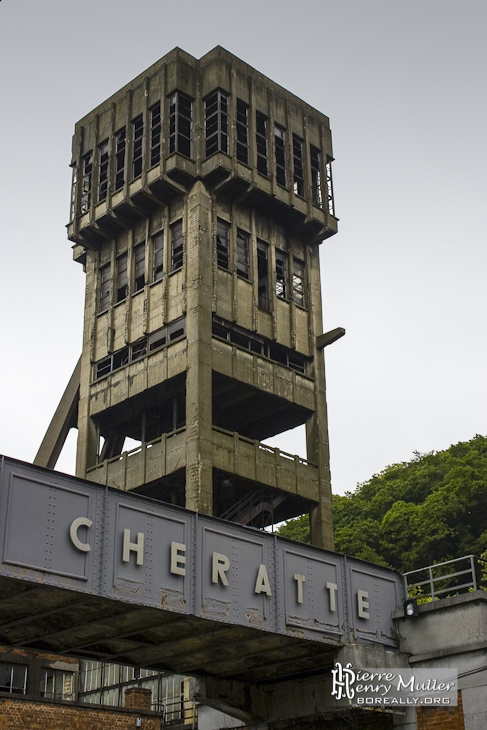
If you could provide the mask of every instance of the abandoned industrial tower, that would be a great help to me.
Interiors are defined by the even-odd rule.
[[[74,257],[86,270],[86,296],[82,358],[35,462],[53,467],[69,427],[78,427],[77,476],[246,525],[261,527],[310,512],[313,545],[333,549],[329,461],[323,348],[345,332],[339,329],[323,335],[318,244],[337,231],[331,175],[332,145],[328,118],[218,46],[199,60],[176,48],[77,123],[73,143],[73,182],[68,236],[74,244]],[[263,440],[303,424],[306,428],[307,460],[261,444]],[[126,438],[137,440],[136,449],[125,448]]]

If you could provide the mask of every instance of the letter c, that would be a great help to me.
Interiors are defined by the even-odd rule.
[[[81,526],[91,527],[93,523],[89,518],[79,517],[74,520],[71,524],[69,530],[70,539],[75,547],[79,550],[85,552],[91,551],[91,547],[89,543],[85,543],[81,542],[77,534],[78,530]]]

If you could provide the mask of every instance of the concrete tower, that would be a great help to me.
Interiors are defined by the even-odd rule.
[[[318,244],[336,232],[331,174],[332,145],[328,118],[218,46],[199,60],[176,48],[77,123],[73,143],[73,183],[68,237],[74,244],[74,258],[86,268],[86,291],[83,352],[70,392],[77,391],[77,476],[143,494],[237,522],[261,526],[310,511],[313,544],[333,548],[323,347],[344,333],[340,329],[323,335]],[[305,423],[308,449],[306,460],[263,445],[261,441]]]

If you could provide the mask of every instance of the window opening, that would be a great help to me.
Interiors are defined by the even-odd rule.
[[[276,171],[276,180],[278,184],[284,187],[286,186],[286,175],[285,152],[285,130],[277,125],[275,125],[274,135],[275,147]]]
[[[142,242],[134,247],[134,265],[135,270],[134,285],[134,292],[137,292],[143,289],[145,285],[145,242]]]
[[[112,359],[112,369],[117,369],[129,363],[130,356],[130,352],[128,347],[126,347],[121,350],[113,354]]]
[[[320,167],[320,150],[311,145],[310,148],[311,173],[312,181],[312,200],[314,205],[321,208],[322,206],[321,180]]]
[[[126,140],[126,131],[125,127],[115,133],[115,189],[116,191],[122,188],[125,180],[124,176],[125,164]]]
[[[132,162],[132,179],[136,178],[142,174],[143,146],[143,117],[140,113],[132,122],[133,147]]]
[[[145,339],[131,346],[130,361],[134,361],[142,357],[146,354],[147,350],[147,339]]]
[[[237,274],[245,279],[249,279],[249,233],[237,228]]]
[[[267,139],[267,117],[263,114],[259,112],[256,112],[256,136],[257,158],[257,168],[259,173],[265,176],[268,176],[268,162]]]
[[[216,90],[209,95],[205,101],[205,125],[206,155],[207,157],[218,151],[228,153],[228,95],[220,90]]]
[[[15,694],[26,694],[27,666],[25,665],[0,662],[0,691]]]
[[[329,157],[327,157],[326,170],[326,184],[327,194],[328,212],[333,216],[335,216],[334,201],[333,187],[332,172],[332,159]]]
[[[77,165],[74,163],[72,167],[73,168],[72,175],[72,184],[70,206],[70,218],[71,222],[74,218],[76,213],[76,189],[78,176],[77,173]]]
[[[159,163],[160,159],[161,128],[161,104],[159,102],[151,108],[150,113],[150,163],[151,167]]]
[[[217,262],[219,267],[224,269],[229,270],[229,252],[230,230],[230,225],[228,222],[221,219],[217,219],[217,234],[216,238],[217,256]]]
[[[184,242],[183,235],[182,220],[180,220],[171,225],[171,243],[172,247],[171,254],[171,271],[175,271],[183,267],[183,246]]]
[[[294,193],[300,197],[304,197],[305,188],[304,179],[303,154],[303,140],[293,134],[293,185]]]
[[[287,299],[287,254],[284,252],[276,249],[276,295],[280,298]]]
[[[268,274],[268,253],[269,245],[265,242],[257,238],[257,256],[258,278],[258,304],[259,308],[269,312],[270,309]]]
[[[236,148],[236,154],[237,160],[247,165],[249,164],[249,149],[248,126],[248,113],[249,107],[241,100],[237,98],[236,111],[236,137],[237,141]]]
[[[177,152],[187,157],[191,156],[192,111],[192,99],[182,92],[176,90],[169,98],[169,105],[170,109],[169,116],[169,150],[170,154]]]
[[[153,283],[163,278],[163,263],[164,241],[164,234],[162,230],[152,237],[153,247],[153,255],[152,278]]]
[[[108,190],[108,179],[109,157],[109,149],[108,140],[105,140],[99,147],[99,175],[98,198],[98,203],[106,199]]]
[[[109,305],[110,295],[111,264],[108,263],[100,268],[100,311],[102,312],[108,309]]]
[[[128,257],[127,253],[125,253],[120,255],[117,259],[117,303],[123,300],[127,297],[128,291]]]
[[[40,696],[51,699],[75,700],[74,683],[74,673],[61,670],[42,668],[40,680]]]
[[[82,159],[83,174],[82,181],[82,188],[81,211],[83,214],[89,210],[91,200],[92,171],[92,153],[90,150]]]
[[[305,270],[304,265],[304,261],[293,257],[292,291],[292,300],[301,307],[304,307],[304,274]]]

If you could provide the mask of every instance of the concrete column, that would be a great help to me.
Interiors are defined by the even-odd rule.
[[[186,220],[187,224],[185,240],[187,297],[186,329],[187,333],[186,413],[186,508],[212,515],[213,505],[212,462],[212,369],[211,356],[213,247],[211,237],[211,199],[202,182],[197,181],[188,196]]]

